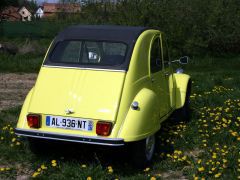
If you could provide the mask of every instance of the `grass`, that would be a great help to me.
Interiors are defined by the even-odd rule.
[[[170,121],[164,124],[158,136],[158,145],[154,159],[152,164],[144,169],[138,170],[131,167],[129,161],[119,149],[104,149],[93,146],[71,145],[67,144],[62,146],[58,144],[46,156],[36,156],[30,152],[27,143],[24,138],[16,137],[13,132],[21,106],[0,112],[0,179],[16,179],[16,177],[25,176],[30,177],[34,176],[39,179],[153,179],[178,179],[182,178],[193,179],[240,179],[240,118],[240,78],[239,80],[240,57],[224,58],[208,58],[193,59],[189,65],[185,66],[186,72],[192,76],[193,83],[191,99],[191,121],[187,123],[185,122],[174,123]]]
[[[30,73],[34,72],[38,72],[42,63],[43,59],[43,57],[40,57],[36,55],[31,54],[21,55],[14,55],[4,54],[0,54],[0,72],[2,73],[15,72]]]

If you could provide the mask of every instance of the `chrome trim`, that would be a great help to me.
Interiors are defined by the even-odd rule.
[[[28,130],[17,128],[15,130],[15,134],[21,136],[38,138],[45,139],[57,140],[62,141],[75,142],[79,143],[94,144],[98,145],[117,146],[122,146],[125,144],[123,139],[119,138],[107,138],[86,136],[70,135],[68,134],[52,133],[42,131],[34,130]]]
[[[181,74],[185,71],[181,68],[177,68],[179,69],[176,69],[176,73],[179,74]]]
[[[131,106],[132,109],[134,110],[138,110],[139,108],[139,103],[136,101],[134,101]]]
[[[90,68],[76,67],[61,66],[57,66],[45,65],[41,66],[43,67],[56,68],[71,69],[76,69],[87,70],[102,71],[118,72],[126,72],[126,70],[121,70],[107,69],[94,68]]]

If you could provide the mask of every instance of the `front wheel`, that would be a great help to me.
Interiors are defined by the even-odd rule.
[[[151,161],[155,150],[155,145],[156,141],[155,139],[155,135],[152,135],[143,140],[132,143],[131,152],[132,157],[133,161],[135,167],[142,168],[146,167]]]
[[[176,119],[178,120],[176,121],[189,122],[190,120],[190,102],[191,86],[191,80],[188,84],[185,100],[185,102],[182,108],[176,110],[174,114]]]

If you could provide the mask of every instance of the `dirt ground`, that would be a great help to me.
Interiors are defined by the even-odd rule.
[[[28,92],[34,85],[35,81],[37,77],[37,74],[23,74],[5,73],[0,73],[0,111],[13,107],[20,105],[22,105],[25,98]]]

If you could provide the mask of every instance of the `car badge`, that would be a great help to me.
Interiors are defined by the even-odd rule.
[[[66,114],[73,114],[74,112],[74,110],[72,109],[67,109],[65,110]]]

